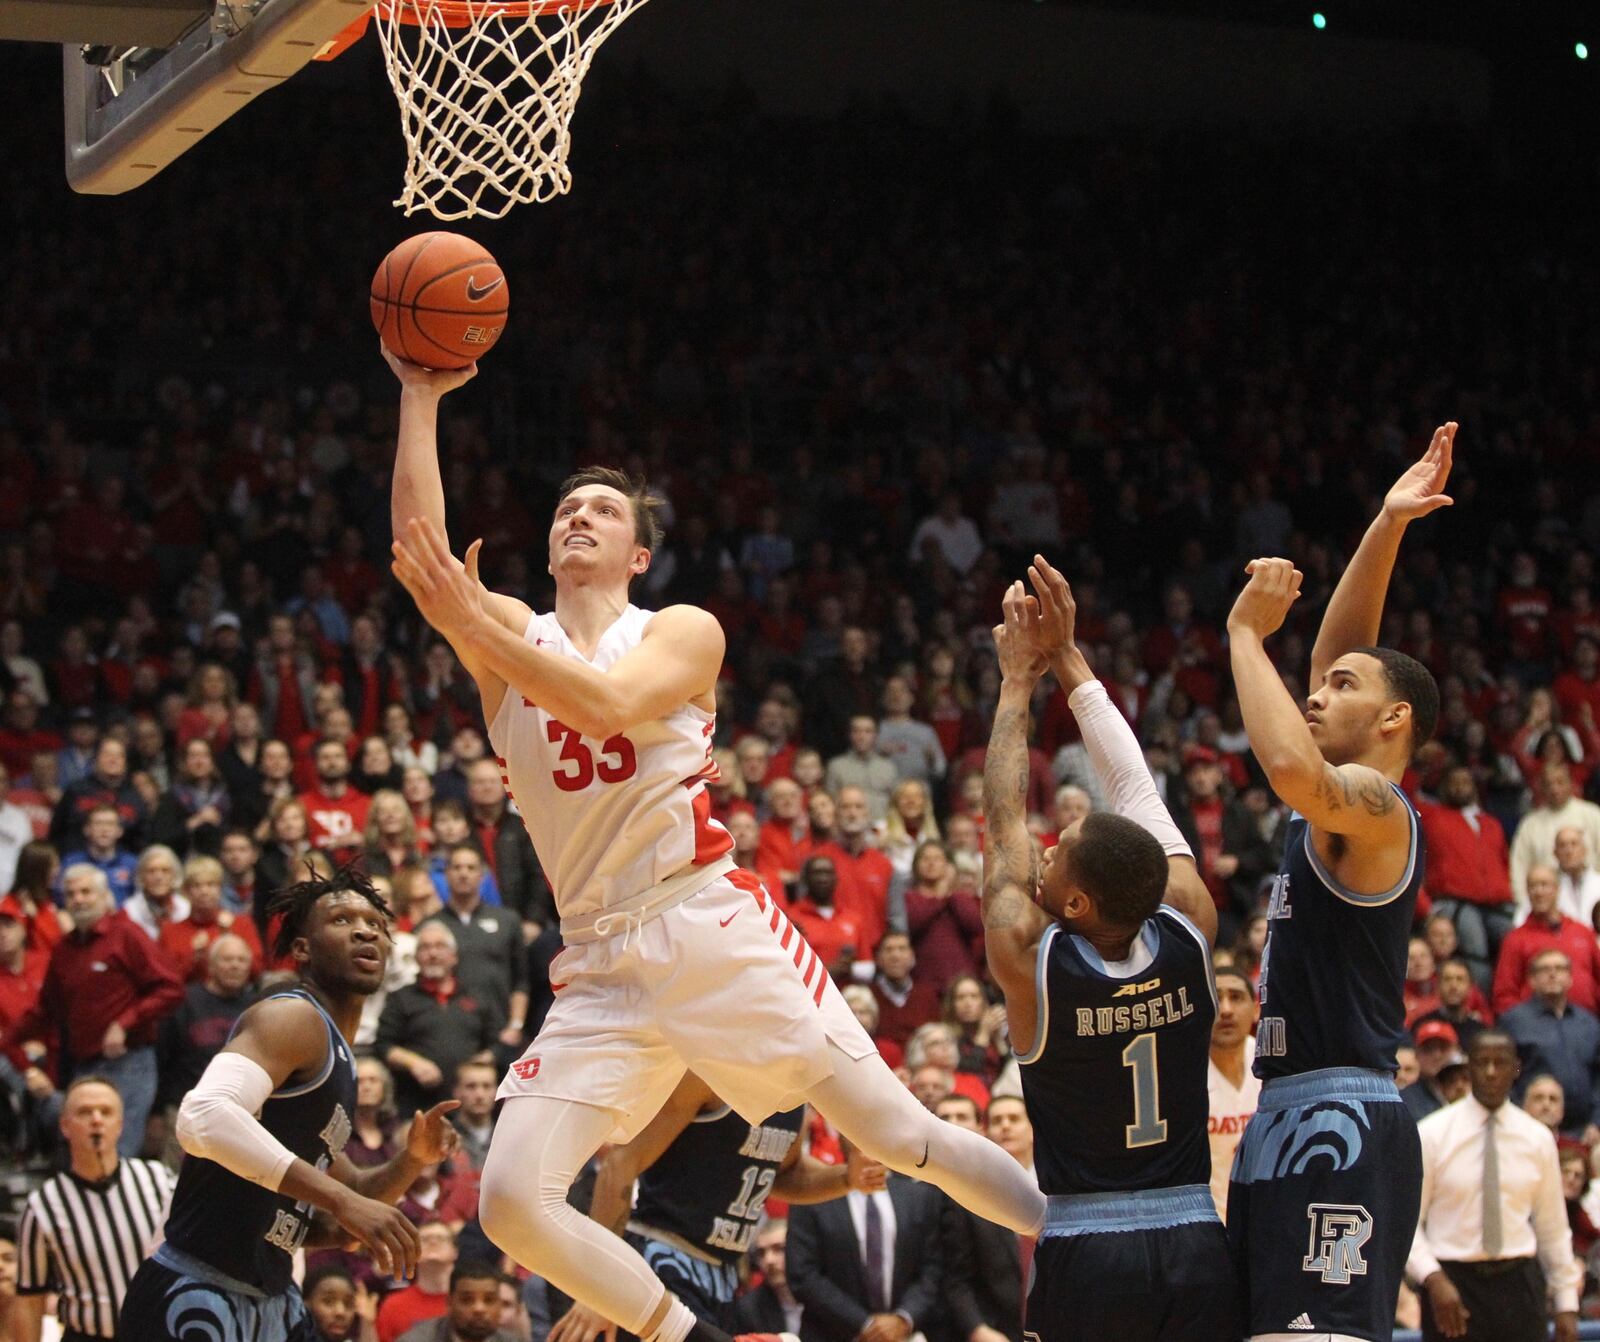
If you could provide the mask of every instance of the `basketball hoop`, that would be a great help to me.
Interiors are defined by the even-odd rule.
[[[603,41],[647,0],[380,0],[374,12],[390,81],[399,102],[407,159],[403,192],[394,203],[408,215],[425,208],[441,220],[502,216],[516,204],[545,202],[570,190],[570,124],[590,62]]]

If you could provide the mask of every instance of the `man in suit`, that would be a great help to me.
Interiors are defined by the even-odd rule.
[[[945,1288],[952,1342],[1022,1342],[1022,1271],[1017,1235],[972,1214],[949,1199],[943,1200],[941,1229],[942,1253],[946,1269]],[[1021,1097],[998,1097],[991,1101],[986,1127],[987,1134],[1026,1167],[1031,1167],[1033,1135]]]
[[[786,1254],[789,1286],[804,1308],[800,1337],[805,1342],[903,1342],[935,1325],[942,1302],[942,1266],[939,1237],[941,1195],[938,1188],[891,1173],[886,1190],[868,1194],[853,1189],[846,1197],[825,1203],[791,1208]]]
[[[735,1336],[747,1334],[800,1334],[803,1308],[790,1287],[786,1267],[786,1248],[788,1225],[786,1218],[772,1218],[764,1221],[757,1231],[751,1251],[754,1267],[762,1279],[760,1286],[737,1299],[733,1307],[732,1323]]]

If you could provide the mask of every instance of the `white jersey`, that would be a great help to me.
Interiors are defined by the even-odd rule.
[[[706,782],[718,776],[711,755],[715,716],[687,702],[664,717],[638,724],[604,741],[582,736],[509,688],[488,730],[506,786],[519,807],[563,920],[586,918],[632,899],[687,868],[711,863],[733,849],[731,835],[711,814]],[[629,605],[601,638],[591,659],[577,651],[552,613],[534,614],[524,633],[525,640],[605,672],[640,642],[653,613]]]
[[[1208,1061],[1208,1080],[1209,1102],[1208,1133],[1212,1164],[1210,1186],[1219,1214],[1225,1222],[1229,1182],[1235,1152],[1241,1141],[1246,1127],[1257,1110],[1262,1083],[1253,1071],[1255,1039],[1248,1035],[1244,1041],[1244,1069],[1242,1086],[1236,1088],[1212,1061]]]

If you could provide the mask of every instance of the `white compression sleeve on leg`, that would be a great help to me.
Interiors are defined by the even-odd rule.
[[[1160,797],[1141,749],[1130,725],[1112,703],[1102,683],[1092,679],[1077,687],[1068,698],[1069,706],[1076,719],[1103,790],[1113,812],[1134,821],[1156,837],[1169,857],[1193,857],[1192,851]]]
[[[211,1060],[197,1086],[184,1097],[178,1113],[176,1132],[183,1151],[215,1162],[238,1176],[275,1191],[296,1157],[255,1118],[274,1089],[272,1078],[259,1064],[239,1053],[223,1051]]]

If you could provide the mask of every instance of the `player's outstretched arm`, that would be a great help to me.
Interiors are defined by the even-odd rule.
[[[428,621],[458,648],[469,667],[476,661],[518,693],[585,737],[603,740],[667,713],[713,690],[723,662],[726,641],[716,618],[693,606],[670,606],[653,616],[639,644],[605,671],[534,646],[487,614],[477,573],[477,543],[468,549],[464,562],[450,554],[442,529],[424,521],[412,521],[405,538],[395,541],[393,570]]]
[[[327,1062],[328,1034],[320,1014],[305,1001],[274,999],[248,1009],[231,1041],[214,1057],[196,1087],[185,1096],[178,1113],[177,1136],[186,1153],[213,1161],[238,1176],[329,1213],[372,1254],[382,1272],[408,1276],[415,1266],[420,1244],[414,1227],[397,1209],[364,1197],[292,1153],[255,1117],[273,1092],[294,1077],[315,1076]]]
[[[1032,1046],[1037,1018],[1035,971],[1039,942],[1050,920],[1036,903],[1039,874],[1035,844],[1026,827],[1025,802],[1029,771],[1027,735],[1030,700],[1046,662],[1026,632],[1027,600],[1020,582],[1012,584],[1004,599],[1004,620],[993,631],[1002,676],[999,699],[984,767],[984,809],[986,844],[981,902],[988,967],[1005,994],[1012,1044],[1021,1052]]]
[[[1188,845],[1162,800],[1132,728],[1113,704],[1075,641],[1075,602],[1067,580],[1039,554],[1028,571],[1035,596],[1034,638],[1066,695],[1104,795],[1115,813],[1133,820],[1159,840],[1168,858],[1169,874],[1164,902],[1188,917],[1211,943],[1215,942],[1218,913]]]
[[[1444,492],[1452,464],[1453,444],[1458,424],[1451,421],[1437,428],[1423,457],[1403,474],[1386,495],[1382,510],[1370,525],[1330,599],[1311,656],[1311,687],[1319,686],[1329,665],[1354,648],[1374,645],[1379,635],[1384,602],[1402,538],[1409,523],[1453,502]]]
[[[1323,757],[1302,714],[1265,651],[1265,639],[1277,631],[1300,592],[1302,576],[1287,559],[1255,559],[1247,568],[1250,577],[1227,620],[1231,661],[1242,717],[1253,752],[1276,795],[1316,828],[1357,841],[1394,842],[1409,831],[1410,816],[1381,772],[1362,764],[1330,765]]]
[[[471,380],[477,373],[476,362],[461,370],[430,370],[399,358],[380,343],[380,351],[401,384],[397,450],[391,485],[391,521],[393,537],[404,537],[412,518],[426,519],[447,535],[445,498],[437,447],[438,404],[441,397]],[[532,611],[522,600],[484,590],[483,599],[488,612],[519,636],[525,630]],[[465,658],[461,659],[483,688],[487,714],[490,702],[497,707],[503,692],[503,684],[485,684]]]
[[[359,1168],[341,1153],[329,1169],[334,1178],[360,1195],[381,1202],[396,1203],[415,1182],[425,1167],[448,1159],[459,1145],[459,1136],[446,1115],[460,1107],[460,1101],[451,1099],[414,1114],[408,1129],[406,1142],[392,1158],[377,1167]]]
[[[399,358],[380,343],[380,352],[401,384],[397,452],[391,487],[391,515],[393,534],[400,537],[413,517],[428,518],[443,531],[446,522],[445,499],[437,448],[437,416],[440,397],[469,381],[478,371],[475,363],[461,370],[430,370]]]
[[[846,1195],[850,1191],[875,1192],[887,1188],[887,1168],[868,1157],[852,1144],[846,1143],[846,1162],[842,1165],[829,1164],[801,1151],[802,1142],[796,1140],[778,1171],[770,1194],[793,1205],[809,1205],[833,1200]]]

